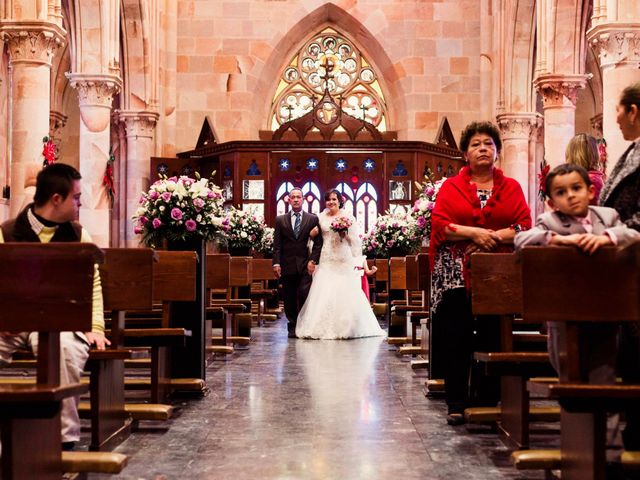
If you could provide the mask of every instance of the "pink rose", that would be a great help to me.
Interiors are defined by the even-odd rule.
[[[181,220],[183,217],[183,212],[178,208],[174,208],[171,210],[171,214],[170,214],[172,219],[178,221],[176,220]]]
[[[137,234],[141,234],[143,231],[142,227],[138,226],[134,227],[134,233]]]
[[[185,226],[187,230],[187,231],[192,232],[196,230],[197,225],[195,221],[191,219],[190,219],[185,222]]]
[[[162,192],[161,198],[163,201],[168,202],[171,200],[172,194],[169,192],[164,192],[163,194]]]
[[[155,229],[159,228],[162,224],[161,220],[158,218],[154,218],[152,222],[152,225],[154,229]]]
[[[201,199],[201,198],[197,198],[193,200],[194,208],[195,206],[196,211],[200,211],[204,206],[205,205],[204,200]]]
[[[158,192],[154,190],[149,193],[149,198],[152,200],[156,200],[159,196]]]
[[[149,218],[148,220],[148,218],[143,216],[143,217],[138,218],[141,225],[146,225],[144,224],[148,223]]]

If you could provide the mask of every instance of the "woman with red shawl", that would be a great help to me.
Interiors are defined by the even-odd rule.
[[[463,413],[469,402],[469,381],[472,351],[499,348],[499,333],[497,319],[492,322],[485,318],[474,324],[469,293],[469,258],[472,252],[508,252],[513,250],[513,239],[516,233],[531,228],[531,215],[519,183],[513,179],[504,176],[503,172],[494,165],[502,146],[499,131],[490,122],[474,122],[466,127],[461,136],[460,147],[467,163],[456,176],[449,178],[440,189],[432,215],[432,230],[429,250],[432,276],[431,299],[434,326],[441,338],[434,338],[442,355],[442,362],[448,411],[447,421],[451,426],[464,423]],[[496,404],[499,398],[499,385],[496,379],[472,379],[472,386],[479,389],[473,396],[477,404]]]

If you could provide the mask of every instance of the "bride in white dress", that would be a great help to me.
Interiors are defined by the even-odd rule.
[[[361,287],[360,274],[354,269],[356,260],[362,258],[361,243],[357,233],[357,225],[355,219],[341,209],[341,195],[336,189],[325,193],[326,209],[318,216],[323,242],[319,263],[315,269],[309,294],[298,316],[296,336],[300,338],[325,339],[343,339],[378,336],[386,336],[385,331],[381,329],[368,301]],[[345,234],[341,235],[331,229],[332,221],[338,217],[347,217],[353,222]]]

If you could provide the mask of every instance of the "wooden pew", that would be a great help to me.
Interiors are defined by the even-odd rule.
[[[408,285],[421,293],[421,309],[406,313],[412,326],[412,345],[417,344],[416,332],[419,327],[421,332],[420,343],[420,350],[425,359],[414,361],[411,365],[413,369],[424,368],[430,368],[430,364],[431,348],[429,344],[431,339],[428,331],[430,316],[430,275],[428,254],[419,253],[415,256],[413,261],[411,267],[407,269],[408,275]]]
[[[0,386],[0,413],[2,449],[2,478],[6,480],[27,478],[59,479],[63,471],[61,444],[60,408],[62,399],[86,392],[88,388],[80,384],[60,385],[60,331],[91,331],[94,264],[102,261],[102,253],[94,244],[52,244],[8,243],[0,245],[0,263],[2,270],[0,277],[0,330],[12,332],[39,331],[39,352],[37,362],[37,383],[33,385]],[[67,452],[67,469],[74,470],[75,452]],[[127,458],[119,454],[113,464],[123,468]],[[93,453],[93,458],[99,460],[106,457]]]
[[[412,355],[427,354],[427,349],[418,343],[417,331],[420,325],[420,319],[429,317],[424,292],[421,288],[418,258],[415,254],[404,257],[390,259],[391,284],[406,288],[404,301],[397,300],[393,301],[392,316],[398,323],[403,322],[406,334],[410,324],[411,334],[404,343],[409,343],[409,346],[401,346],[398,351],[399,354],[408,354]],[[425,260],[420,258],[421,263]]]
[[[162,304],[162,312],[136,311],[128,311],[126,323],[131,323],[130,314],[135,313],[143,323],[157,322],[160,314],[159,326],[144,328],[132,328],[128,325],[124,332],[125,346],[151,347],[151,379],[148,386],[145,381],[143,387],[152,389],[150,399],[152,403],[164,403],[173,389],[195,392],[204,392],[206,388],[204,368],[204,335],[202,338],[202,353],[200,349],[200,341],[192,343],[193,348],[185,349],[186,339],[194,333],[185,326],[198,324],[198,321],[179,313],[180,303],[194,302],[196,298],[196,253],[192,251],[157,251],[156,253],[158,261],[153,263],[153,301]],[[194,368],[199,377],[177,377],[176,372],[190,372]],[[194,366],[199,358],[203,362],[202,367]],[[177,348],[181,349],[176,352],[172,351]],[[201,331],[204,334],[204,324]],[[181,382],[171,381],[181,379]]]
[[[545,321],[561,322],[563,327],[559,349],[561,363],[560,382],[553,384],[530,381],[528,387],[530,392],[557,399],[562,407],[561,420],[561,468],[563,480],[599,480],[605,478],[606,412],[637,407],[640,397],[640,385],[597,385],[585,383],[584,368],[581,362],[578,340],[584,325],[598,323],[640,322],[640,242],[624,249],[602,248],[590,257],[572,248],[546,247],[529,247],[522,250],[524,301],[524,314]],[[516,452],[513,460],[518,461],[522,453]],[[594,276],[605,281],[593,282]]]
[[[388,260],[388,270],[389,274],[388,281],[388,308],[389,314],[388,339],[388,343],[398,345],[402,345],[410,341],[407,336],[407,332],[405,312],[401,307],[407,304],[406,259],[406,257],[393,257]]]
[[[501,386],[501,407],[468,408],[465,412],[465,417],[472,423],[477,420],[483,421],[489,418],[499,419],[499,429],[502,437],[507,445],[522,448],[529,445],[529,421],[534,420],[557,420],[559,409],[552,407],[531,409],[529,395],[526,389],[526,381],[533,376],[553,376],[554,372],[549,363],[546,344],[540,344],[545,351],[524,351],[516,345],[518,336],[513,333],[515,328],[522,330],[529,327],[524,320],[515,321],[515,317],[522,314],[522,300],[523,296],[521,266],[517,263],[515,254],[507,253],[476,253],[471,256],[471,290],[473,315],[481,315],[500,316],[500,351],[474,352],[474,360],[485,363],[487,372],[492,375],[499,375]],[[541,341],[545,342],[545,336],[539,335]],[[538,331],[539,324],[534,324]]]
[[[231,259],[230,254],[207,254],[206,286],[208,303],[206,307],[208,340],[207,338],[207,353],[226,354],[233,353],[234,347],[229,345],[235,320],[235,315],[246,310],[244,304],[228,301],[230,285],[230,267]],[[218,338],[212,338],[211,331],[213,323],[222,327],[222,336]],[[212,291],[222,292],[224,298],[213,300]]]
[[[246,311],[235,315],[234,331],[231,333],[235,338],[234,343],[246,345],[250,342],[251,334],[251,292],[252,270],[252,257],[231,256],[230,261],[230,279],[229,286],[231,287],[229,301],[245,304]]]
[[[270,288],[268,284],[271,280],[276,280],[272,265],[271,259],[263,259],[251,258],[251,264],[252,278],[251,297],[257,304],[256,312],[257,322],[257,326],[263,326],[267,317],[266,308],[268,300],[277,294],[277,289]],[[278,318],[275,315],[271,317],[274,320]]]
[[[109,248],[103,250],[105,257],[104,263],[100,265],[100,270],[105,310],[111,311],[111,345],[106,351],[93,351],[87,365],[91,373],[90,388],[90,399],[91,437],[90,450],[101,450],[110,449],[129,435],[131,420],[148,419],[151,415],[155,419],[168,419],[172,410],[171,405],[155,404],[145,404],[125,405],[124,400],[124,359],[132,358],[132,351],[123,348],[124,342],[125,314],[126,310],[150,310],[153,306],[152,292],[154,251],[150,249],[137,248],[133,249],[121,249]],[[81,404],[79,408],[82,415],[87,406]],[[120,353],[117,359],[112,358]]]

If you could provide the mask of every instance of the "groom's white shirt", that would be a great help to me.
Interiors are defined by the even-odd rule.
[[[290,212],[290,220],[292,229],[295,229],[295,217],[294,215],[295,213],[292,208],[292,210]],[[304,215],[303,210],[299,210],[301,211],[299,213],[301,214],[300,219],[302,221]]]

